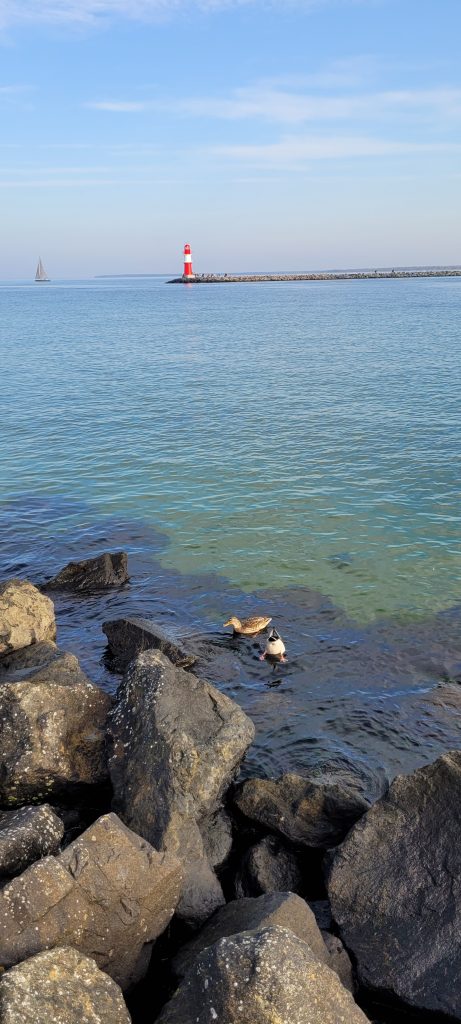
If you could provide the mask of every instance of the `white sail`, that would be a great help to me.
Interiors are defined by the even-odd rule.
[[[42,263],[41,258],[39,258],[35,278],[35,282],[46,282],[50,280],[44,268]]]

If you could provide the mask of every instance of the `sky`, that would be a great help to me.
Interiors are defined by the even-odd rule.
[[[343,268],[461,264],[461,0],[0,0],[0,279],[31,278],[40,255],[52,279],[89,277],[100,274],[181,272],[183,243],[191,242],[196,272],[280,271]]]

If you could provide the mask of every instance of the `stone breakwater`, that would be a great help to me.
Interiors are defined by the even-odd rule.
[[[433,270],[407,270],[348,272],[330,272],[295,274],[253,274],[243,275],[221,274],[208,274],[196,275],[192,278],[177,277],[167,282],[172,284],[176,283],[181,284],[237,283],[260,282],[332,281],[394,279],[457,277],[461,277],[461,269],[435,269]]]
[[[52,593],[63,586],[77,595],[76,616],[85,593],[96,603],[98,592],[128,584],[126,556],[107,554],[68,566],[41,591],[28,581],[11,579],[0,585],[0,1020],[13,1024],[49,1024],[51,1018],[71,1024],[236,1024],[331,1024],[394,1020],[461,1021],[461,994],[456,982],[461,966],[461,752],[454,750],[411,775],[397,777],[389,788],[379,779],[372,801],[355,766],[340,776],[314,771],[268,779],[238,779],[241,762],[254,737],[254,725],[240,707],[200,675],[206,661],[174,643],[155,623],[135,616],[103,623],[113,672],[124,673],[114,699],[101,691],[83,674],[76,657],[58,648]]]

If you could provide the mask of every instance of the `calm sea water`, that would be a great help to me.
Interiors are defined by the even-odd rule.
[[[121,594],[83,601],[57,599],[61,645],[76,650],[93,679],[112,689],[116,682],[102,665],[101,619],[126,610],[151,615],[197,644],[207,637],[216,657],[207,654],[207,673],[249,709],[258,724],[258,741],[251,756],[257,770],[301,769],[319,760],[351,758],[389,771],[407,770],[460,740],[457,713],[427,698],[441,680],[461,678],[460,603],[461,588],[460,477],[461,427],[461,279],[437,279],[170,286],[161,278],[0,285],[1,419],[0,446],[0,570],[3,577],[16,573],[40,582],[66,562],[115,545],[129,550],[132,584]],[[289,665],[275,674],[258,660],[260,642],[226,641],[220,625],[229,614],[268,610],[288,643]]]

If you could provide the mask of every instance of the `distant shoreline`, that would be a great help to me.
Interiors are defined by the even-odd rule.
[[[362,271],[328,272],[297,274],[248,274],[244,275],[218,274],[197,275],[187,280],[182,276],[170,280],[166,283],[196,284],[225,283],[310,281],[351,280],[362,280],[424,278],[461,277],[461,268],[459,269],[404,270],[380,271]]]

